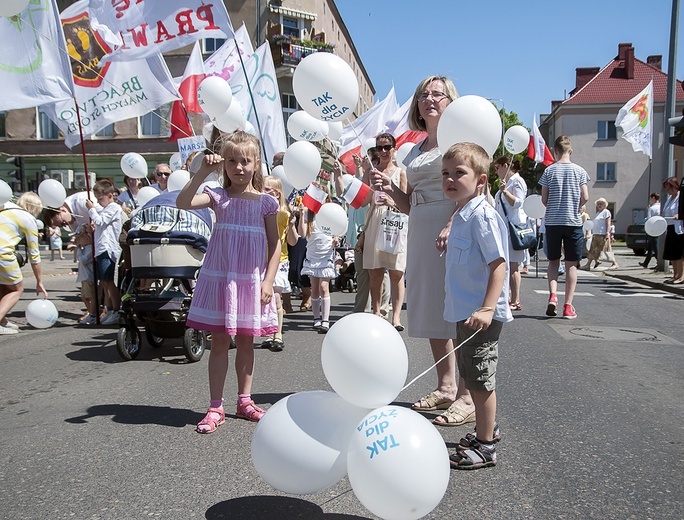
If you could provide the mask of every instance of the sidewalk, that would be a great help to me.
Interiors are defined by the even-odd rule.
[[[606,269],[601,266],[597,269],[592,269],[592,272],[597,274],[602,273],[607,276],[644,285],[652,288],[679,295],[684,296],[684,285],[670,285],[662,283],[670,277],[665,272],[658,272],[653,270],[658,263],[652,258],[648,269],[639,266],[639,262],[643,262],[644,257],[635,255],[632,250],[626,247],[612,247],[619,265],[619,269]],[[586,260],[583,260],[583,265]]]

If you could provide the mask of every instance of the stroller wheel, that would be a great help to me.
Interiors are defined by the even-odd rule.
[[[191,362],[198,362],[202,357],[207,344],[206,332],[196,330],[191,328],[185,330],[184,339],[184,349],[186,358]]]
[[[117,350],[120,356],[126,361],[131,360],[136,358],[140,352],[141,348],[141,336],[139,330],[135,327],[124,327],[119,329],[117,337]]]
[[[146,338],[149,344],[154,348],[158,348],[162,346],[164,341],[164,337],[155,336],[151,331],[146,328],[145,332]]]

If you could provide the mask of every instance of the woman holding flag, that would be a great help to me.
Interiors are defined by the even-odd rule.
[[[447,410],[434,420],[437,425],[455,426],[475,421],[475,412],[472,400],[462,378],[456,383],[456,355],[453,351],[452,338],[456,338],[456,325],[443,320],[445,293],[445,260],[442,254],[446,247],[450,220],[457,206],[445,196],[441,187],[442,155],[437,144],[437,127],[444,109],[459,96],[453,83],[447,77],[431,76],[421,82],[414,93],[409,113],[410,130],[427,132],[427,138],[414,146],[405,160],[407,185],[405,190],[391,181],[387,174],[376,171],[373,176],[373,184],[390,195],[399,209],[410,215],[408,230],[407,257],[407,307],[408,333],[410,337],[428,338],[435,361],[446,358],[437,364],[438,385],[436,389],[413,404],[412,409],[419,411]]]

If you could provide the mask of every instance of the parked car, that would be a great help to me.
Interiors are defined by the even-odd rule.
[[[632,249],[636,255],[644,255],[648,247],[648,236],[645,230],[645,223],[647,219],[643,218],[638,222],[627,227],[627,231],[625,235],[626,246]]]

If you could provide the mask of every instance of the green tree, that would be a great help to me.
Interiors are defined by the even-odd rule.
[[[526,182],[528,189],[535,193],[540,191],[540,187],[538,181],[544,168],[542,164],[536,165],[533,159],[527,158],[527,149],[522,152],[513,156],[513,159],[519,160],[521,164],[521,170],[520,174]],[[516,112],[506,112],[504,108],[498,109],[503,125],[503,130],[504,134],[510,127],[517,125],[525,126],[529,133],[530,129],[521,122]],[[492,194],[497,192],[499,184],[499,180],[492,167],[489,178],[492,189]],[[503,138],[493,157],[493,162],[504,155],[512,155],[503,146]]]

